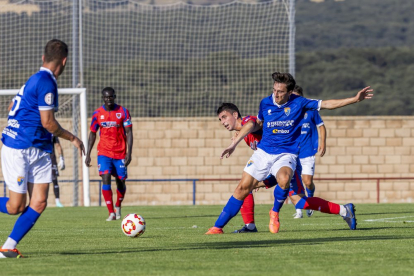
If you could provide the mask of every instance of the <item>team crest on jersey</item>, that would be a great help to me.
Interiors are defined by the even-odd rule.
[[[104,115],[102,115],[101,114],[100,119],[104,119]]]
[[[290,107],[286,107],[285,106],[284,111],[287,117],[288,116],[289,116],[291,111]]]
[[[24,177],[22,176],[18,176],[17,181],[17,182],[19,186],[23,184],[24,180]]]
[[[122,116],[122,114],[120,113],[116,113],[116,116],[119,120]]]
[[[51,105],[53,104],[54,97],[53,93],[49,92],[51,93],[48,93],[46,94],[44,99],[46,104]]]
[[[304,118],[305,119],[307,119],[308,115],[309,114],[305,113]]]
[[[247,162],[247,167],[251,166],[254,162],[255,161],[249,160],[248,164]]]
[[[268,110],[268,115],[271,115],[271,109]]]

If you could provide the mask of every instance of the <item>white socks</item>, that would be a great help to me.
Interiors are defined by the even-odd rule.
[[[346,214],[347,212],[345,207],[343,206],[345,205],[340,205],[340,210],[339,215],[343,217],[347,215]]]
[[[16,241],[9,237],[4,244],[2,248],[3,249],[15,249],[17,245],[17,242]]]

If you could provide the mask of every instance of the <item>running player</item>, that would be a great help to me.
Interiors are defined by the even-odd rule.
[[[275,202],[284,202],[288,195],[290,182],[296,168],[299,149],[298,145],[300,132],[300,123],[304,116],[304,113],[308,110],[333,109],[362,101],[373,97],[373,90],[367,87],[358,92],[355,97],[345,99],[324,101],[308,99],[291,94],[296,83],[291,74],[275,72],[272,76],[274,83],[272,95],[261,100],[258,116],[256,122],[250,122],[245,124],[240,131],[238,136],[233,140],[232,144],[222,152],[221,158],[230,156],[243,138],[250,133],[263,129],[262,140],[257,144],[258,148],[247,163],[238,186],[233,195],[229,200],[215,224],[206,234],[219,234],[230,219],[238,213],[244,200],[256,185],[270,174],[275,175],[278,183],[274,191]],[[348,224],[351,230],[356,230],[355,208],[352,203],[344,206],[338,210],[328,210],[333,213],[337,211]],[[273,233],[277,233],[279,229],[279,213],[275,207],[270,211],[269,229]],[[297,209],[308,209],[311,198],[303,197],[295,204]],[[333,208],[330,204],[325,204],[319,208]]]
[[[326,129],[323,121],[318,111],[308,111],[304,114],[304,118],[301,123],[301,134],[299,138],[300,140],[299,158],[302,166],[302,180],[306,187],[307,197],[314,197],[315,187],[313,180],[315,169],[315,154],[319,151],[322,158],[326,151]],[[303,97],[303,90],[301,86],[296,85],[293,91],[293,94]],[[302,209],[297,209],[294,218],[302,218],[303,216]],[[312,216],[313,210],[308,209],[306,212],[308,217]]]
[[[52,152],[53,146],[51,134],[57,137],[71,141],[73,145],[79,149],[80,153],[84,153],[84,147],[82,141],[68,131],[62,128],[53,115],[58,108],[57,78],[63,73],[67,60],[68,48],[65,43],[56,39],[47,42],[42,58],[43,64],[39,72],[31,76],[15,97],[8,115],[8,126],[3,130],[2,139],[1,160],[4,179],[9,189],[9,197],[0,197],[0,212],[12,215],[22,213],[17,220],[11,233],[0,250],[0,258],[22,258],[22,254],[16,249],[17,245],[34,225],[46,207],[48,195],[49,185],[52,181],[52,167],[50,155]],[[26,206],[27,191],[29,195],[29,206]]]
[[[60,201],[60,189],[58,183],[58,177],[59,175],[58,166],[60,170],[64,170],[65,168],[65,163],[63,154],[63,150],[59,141],[58,137],[54,136],[52,136],[52,141],[54,146],[53,149],[51,156],[52,168],[52,179],[54,190],[55,199],[56,207],[64,207]],[[59,163],[57,163],[56,156],[56,151],[59,155]]]
[[[126,191],[125,181],[127,177],[127,167],[131,161],[133,138],[131,117],[129,111],[125,108],[119,105],[115,104],[116,94],[114,88],[107,87],[102,90],[102,97],[104,105],[93,112],[89,137],[89,144],[86,156],[85,163],[89,168],[91,160],[90,155],[96,139],[96,132],[100,129],[100,140],[97,147],[98,153],[98,169],[103,181],[102,191],[109,213],[109,217],[105,220],[110,221],[121,218],[121,204],[124,198]],[[114,211],[113,202],[113,196],[111,186],[111,174],[116,178],[117,192],[117,199]]]

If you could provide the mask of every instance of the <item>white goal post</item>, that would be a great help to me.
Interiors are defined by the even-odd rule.
[[[78,95],[79,97],[80,126],[81,134],[81,140],[83,141],[86,151],[88,147],[88,139],[87,135],[88,131],[87,115],[88,117],[87,109],[87,105],[86,88],[63,88],[58,90],[59,97],[61,95]],[[90,206],[90,189],[89,172],[89,168],[85,164],[85,158],[84,154],[82,158],[82,162],[83,188],[83,202],[84,206]],[[9,89],[7,90],[0,90],[0,96],[11,96],[8,102],[19,92],[19,89]],[[73,158],[79,157],[79,154],[73,156]],[[78,168],[73,167],[73,170],[77,170]]]

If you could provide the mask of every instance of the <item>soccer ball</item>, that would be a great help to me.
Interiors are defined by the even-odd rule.
[[[130,237],[138,237],[142,235],[145,231],[146,227],[146,225],[145,221],[143,217],[137,214],[129,214],[124,217],[124,218],[121,225],[121,228],[124,234]]]

